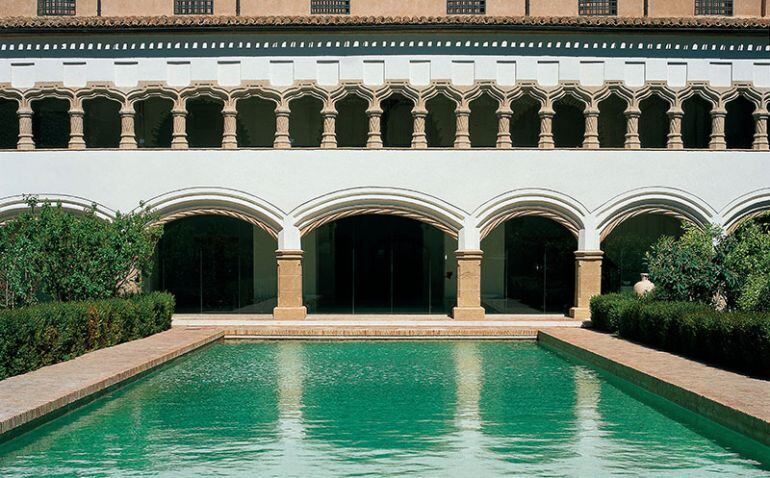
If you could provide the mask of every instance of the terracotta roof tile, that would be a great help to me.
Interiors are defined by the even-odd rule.
[[[184,30],[194,28],[275,29],[313,27],[319,26],[332,28],[355,27],[380,28],[386,26],[411,28],[420,27],[450,28],[456,27],[486,28],[484,27],[535,29],[541,28],[636,29],[662,30],[675,29],[716,30],[767,30],[770,26],[770,18],[703,17],[659,18],[605,17],[545,17],[457,16],[424,17],[346,16],[319,15],[307,16],[261,16],[257,17],[237,16],[186,16],[109,17],[14,17],[0,18],[0,32],[26,31],[139,30],[157,29],[170,30]]]

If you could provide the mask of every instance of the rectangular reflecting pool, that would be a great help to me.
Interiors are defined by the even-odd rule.
[[[770,476],[770,449],[629,385],[532,343],[493,341],[365,342],[281,342],[213,344],[0,446],[0,477],[195,477],[202,476],[265,477],[432,476],[453,477],[540,476]]]

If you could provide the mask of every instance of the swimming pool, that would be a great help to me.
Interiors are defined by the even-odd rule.
[[[280,342],[214,344],[0,446],[0,477],[90,477],[297,476],[442,476],[446,477],[643,475],[648,476],[770,476],[769,449],[581,364],[575,363],[534,343],[493,341],[381,342]]]

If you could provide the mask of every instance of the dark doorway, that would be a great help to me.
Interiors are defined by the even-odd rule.
[[[444,279],[445,269],[443,232],[414,220],[390,216],[367,215],[341,219],[318,230],[316,235],[318,255],[318,283],[317,311],[323,313],[444,313]]]

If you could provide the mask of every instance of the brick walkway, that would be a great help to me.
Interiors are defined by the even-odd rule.
[[[770,445],[770,382],[711,367],[685,358],[639,345],[605,334],[584,329],[548,329],[539,331],[538,339],[542,344],[568,353],[707,417],[723,425]]]
[[[193,330],[178,328],[146,338],[89,353],[74,359],[0,381],[0,438],[10,436],[9,432],[16,431],[55,411],[62,409],[82,400],[92,397],[110,387],[222,337],[222,331],[214,329]]]

